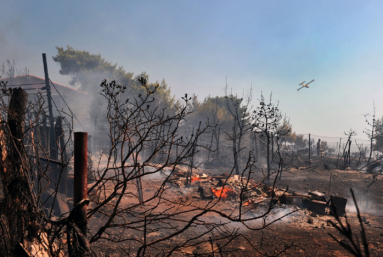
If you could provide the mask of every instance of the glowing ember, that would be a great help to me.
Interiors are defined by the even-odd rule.
[[[196,181],[200,181],[202,179],[199,177],[193,177],[191,181],[192,182]]]
[[[212,192],[214,193],[216,197],[221,198],[227,198],[229,196],[235,196],[235,190],[234,192],[231,188],[225,187],[224,188],[220,187],[220,188],[216,190],[213,188],[211,188]]]
[[[246,202],[242,205],[245,206],[251,205],[250,204],[250,202]]]

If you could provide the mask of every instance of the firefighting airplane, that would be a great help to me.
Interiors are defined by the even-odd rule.
[[[298,85],[302,85],[302,87],[296,90],[298,90],[298,91],[303,88],[305,87],[308,88],[310,87],[308,85],[313,82],[314,82],[314,78],[313,80],[305,84],[304,83],[305,81],[302,82]]]

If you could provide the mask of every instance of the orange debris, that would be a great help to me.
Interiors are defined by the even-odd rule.
[[[234,196],[235,194],[235,190],[234,192],[231,188],[227,187],[223,187],[225,188],[220,188],[216,190],[213,188],[211,188],[212,192],[214,193],[216,197],[221,198],[227,198],[230,194],[230,196]]]
[[[193,177],[191,181],[192,182],[196,181],[200,181],[202,179],[199,177]]]

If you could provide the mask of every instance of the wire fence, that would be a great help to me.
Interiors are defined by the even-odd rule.
[[[303,140],[307,140],[307,144],[310,138],[311,143],[310,145],[312,150],[316,151],[318,147],[318,140],[320,140],[320,150],[325,153],[329,155],[338,155],[338,152],[341,156],[344,151],[348,151],[348,136],[336,137],[331,137],[319,135],[309,134],[303,134]],[[365,155],[369,155],[371,142],[370,140],[351,137],[350,153],[359,153],[361,152]]]
[[[349,145],[348,138],[347,136],[333,137],[311,134],[300,134],[296,136],[302,138],[298,141],[286,140],[282,147],[283,150],[292,151],[306,150],[308,153],[308,148],[310,147],[312,157],[318,155],[317,149],[319,150],[321,155],[330,156],[342,156],[344,152],[348,152],[350,147],[350,154],[360,156],[361,154],[368,157],[370,153],[371,141],[367,139],[362,139],[355,137],[351,137],[351,145]],[[265,138],[258,136],[258,140],[252,140],[249,133],[242,138],[241,148],[242,147],[252,150],[255,148],[251,144],[265,143]],[[211,131],[200,136],[199,144],[216,148],[217,146],[216,139],[212,136]],[[219,147],[222,149],[232,150],[233,145],[232,140],[228,139],[226,135],[221,132],[219,138]],[[372,155],[377,156],[380,152],[373,151]],[[318,149],[318,142],[320,139],[320,146]],[[275,150],[276,148],[276,142],[274,142]]]

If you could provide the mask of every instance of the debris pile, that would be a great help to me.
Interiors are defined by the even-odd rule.
[[[241,199],[244,207],[253,204],[257,204],[268,200],[272,197],[281,204],[288,205],[293,205],[303,209],[306,209],[318,215],[322,215],[329,214],[334,215],[336,211],[339,216],[344,216],[347,202],[347,199],[339,196],[331,196],[327,200],[324,193],[316,191],[310,191],[306,194],[302,194],[295,192],[280,190],[276,188],[272,188],[262,183],[236,175],[231,175],[226,172],[220,175],[208,175],[204,173],[200,174],[193,173],[191,176],[191,182],[187,185],[187,173],[178,168],[173,174],[169,181],[173,186],[181,188],[187,187],[190,188],[196,188],[197,197],[204,200],[221,199]]]
[[[256,181],[242,177],[238,175],[231,175],[226,172],[220,175],[208,175],[204,173],[198,174],[193,173],[191,176],[191,183],[187,186],[187,173],[182,171],[181,169],[177,169],[173,174],[169,182],[174,186],[180,188],[188,187],[197,188],[200,198],[209,200],[217,198],[222,199],[232,199],[241,197],[244,205],[248,205],[252,203],[258,203],[263,201],[272,196],[272,188],[264,184],[256,182]],[[278,194],[282,196],[282,193]]]
[[[336,211],[339,216],[344,216],[347,202],[347,199],[342,197],[336,196],[330,196],[330,199],[327,200],[324,193],[316,191],[310,192],[309,190],[308,194],[300,194],[295,192],[291,193],[287,192],[280,197],[280,203],[288,205],[295,205],[298,207],[307,209],[316,214],[321,215],[329,214],[334,215]]]

